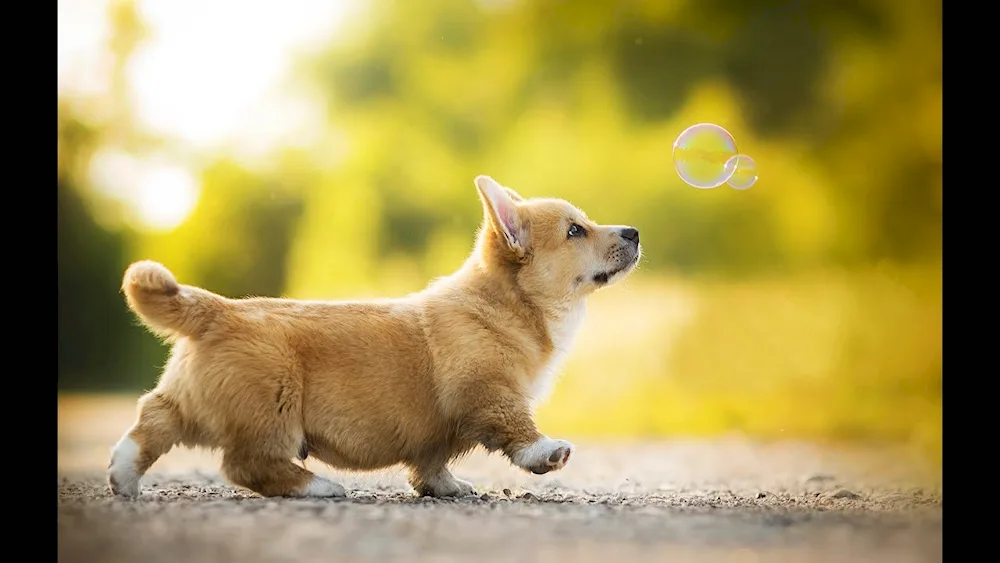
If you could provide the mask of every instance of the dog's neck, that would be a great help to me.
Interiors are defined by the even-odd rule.
[[[550,334],[561,331],[552,329],[583,314],[585,301],[582,297],[567,297],[563,299],[554,299],[533,295],[517,282],[517,265],[490,265],[474,254],[451,278],[455,282],[452,287],[461,288],[474,293],[530,324],[546,326],[544,331],[549,338],[547,345],[557,346],[556,339],[561,340],[558,334]]]
[[[546,399],[550,394],[564,362],[572,347],[585,316],[585,300],[580,298],[557,309],[547,315],[547,326],[550,340],[552,344],[552,350],[544,366],[536,376],[529,390],[529,394],[532,398],[532,406],[536,406]]]
[[[585,299],[581,297],[568,297],[562,300],[544,299],[531,295],[517,283],[515,267],[505,272],[496,272],[497,266],[490,266],[474,255],[454,274],[445,283],[456,290],[471,292],[520,321],[531,332],[530,336],[538,342],[539,348],[545,357],[546,372],[556,369],[571,347],[585,314]]]
[[[555,301],[544,299],[533,298],[517,283],[516,270],[511,270],[506,277],[483,263],[480,257],[473,254],[458,271],[433,283],[426,291],[444,297],[458,292],[475,297],[473,303],[477,302],[491,309],[503,311],[503,316],[512,319],[508,329],[516,330],[536,343],[539,356],[534,372],[525,374],[528,379],[524,381],[525,392],[531,399],[532,407],[536,406],[549,395],[562,365],[572,346],[585,315],[585,301],[583,297]]]

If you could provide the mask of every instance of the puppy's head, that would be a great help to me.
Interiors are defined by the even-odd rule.
[[[581,297],[624,278],[634,269],[641,256],[638,231],[634,228],[620,225],[600,225],[591,220],[579,209],[561,199],[525,199],[512,190],[501,185],[488,176],[481,175],[474,179],[484,206],[485,220],[479,243],[479,250],[486,265],[515,274],[518,285],[532,296],[559,301]]]

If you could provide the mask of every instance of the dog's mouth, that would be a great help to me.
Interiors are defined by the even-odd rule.
[[[598,273],[592,276],[592,281],[599,286],[607,285],[612,278],[620,273],[621,273],[632,268],[637,264],[640,254],[636,252],[629,261],[614,269]]]
[[[603,272],[596,274],[592,277],[592,281],[598,285],[606,285],[611,277],[615,275],[621,271],[620,269],[616,270]]]

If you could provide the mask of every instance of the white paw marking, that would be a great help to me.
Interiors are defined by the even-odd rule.
[[[303,496],[324,498],[331,497],[346,497],[346,491],[344,487],[339,484],[319,476],[315,476],[306,487]]]
[[[140,475],[136,471],[135,464],[140,452],[140,446],[126,434],[125,434],[112,449],[111,456],[111,462],[107,471],[108,483],[113,494],[134,498],[138,496]]]
[[[514,464],[537,474],[542,474],[560,469],[565,466],[572,452],[573,446],[568,441],[543,437],[534,443],[517,452],[513,457]]]
[[[442,497],[465,496],[473,493],[474,489],[473,485],[466,481],[456,478],[446,469],[440,472],[432,478],[425,481],[424,487],[429,495],[436,497]]]

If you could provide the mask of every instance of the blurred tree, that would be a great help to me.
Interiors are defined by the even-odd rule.
[[[107,377],[107,341],[124,335],[129,328],[126,316],[113,314],[123,308],[117,289],[120,283],[122,249],[125,243],[120,235],[106,231],[96,224],[72,180],[71,171],[80,167],[80,161],[93,144],[95,133],[84,124],[68,116],[65,108],[59,108],[59,165],[57,201],[57,233],[59,280],[58,284],[59,316],[59,388],[86,387],[103,381],[112,386],[121,382]]]
[[[201,196],[190,217],[176,229],[165,233],[145,233],[139,240],[140,255],[161,261],[185,282],[205,286],[221,294],[233,297],[256,295],[276,296],[283,292],[286,280],[285,261],[291,239],[302,209],[296,186],[286,180],[248,171],[233,161],[222,158],[207,166],[201,175]]]
[[[125,62],[146,32],[131,0],[116,0],[109,5],[108,17],[112,24],[108,44],[112,64],[110,96],[106,99],[78,99],[60,98],[58,104],[58,150],[57,211],[58,280],[59,388],[92,390],[147,387],[153,382],[157,366],[148,359],[157,356],[158,341],[137,327],[119,292],[122,274],[129,261],[129,250],[136,233],[123,224],[112,226],[99,222],[100,215],[119,205],[91,191],[88,178],[91,158],[99,148],[108,144],[141,146],[152,141],[136,132],[128,100],[128,91],[124,76]]]
[[[92,207],[83,196],[79,179],[99,138],[99,132],[73,116],[69,108],[61,105],[58,115],[59,128],[59,165],[57,185],[58,341],[58,385],[60,389],[112,389],[122,387],[139,387],[149,384],[151,366],[142,368],[144,332],[136,329],[119,290],[122,274],[127,264],[126,253],[128,232],[108,230],[95,221]]]

